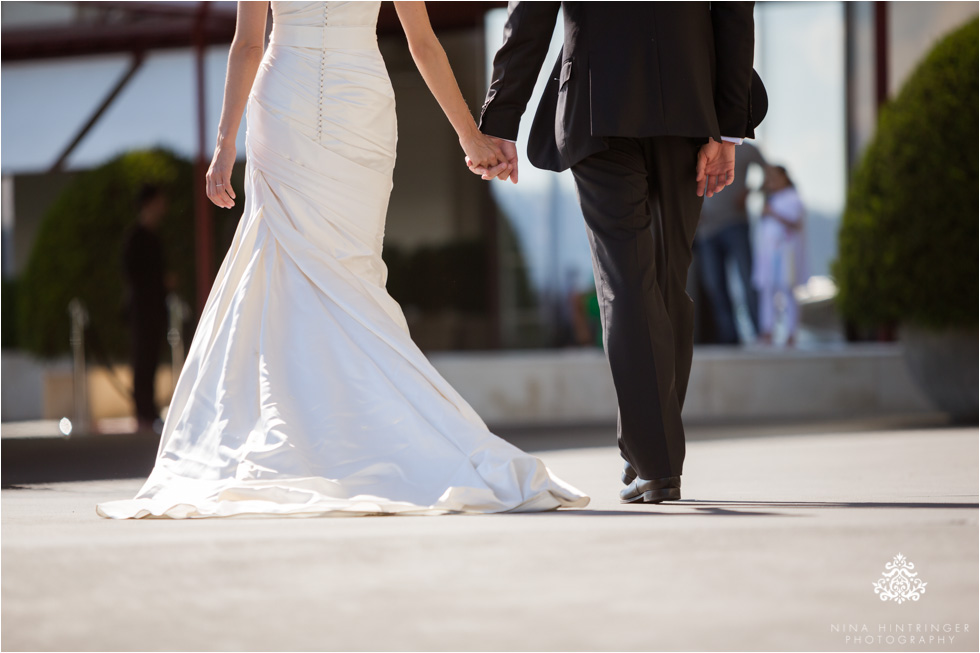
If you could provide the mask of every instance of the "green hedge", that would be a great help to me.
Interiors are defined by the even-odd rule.
[[[178,276],[178,294],[193,306],[195,301],[194,264],[193,165],[167,151],[158,149],[126,153],[95,169],[79,174],[53,203],[41,222],[30,257],[17,286],[18,345],[42,357],[53,357],[69,351],[69,321],[67,306],[72,297],[79,297],[89,309],[92,331],[113,359],[126,359],[128,343],[128,332],[121,313],[124,293],[121,258],[121,249],[125,233],[136,219],[138,191],[145,182],[164,185],[170,199],[170,210],[162,228],[167,264]],[[221,260],[219,250],[223,244],[216,243],[216,262]]]
[[[428,312],[451,308],[463,312],[474,314],[485,314],[488,306],[487,285],[488,275],[486,242],[482,239],[467,241],[457,241],[438,246],[426,246],[409,253],[394,245],[386,245],[383,249],[383,258],[388,268],[387,288],[392,297],[404,307],[412,307]]]
[[[894,100],[881,110],[876,133],[852,179],[839,237],[839,257],[832,267],[839,289],[838,303],[843,316],[860,325],[907,323],[936,327],[976,326],[978,322],[978,248],[978,21],[974,19],[941,40],[917,67]]]

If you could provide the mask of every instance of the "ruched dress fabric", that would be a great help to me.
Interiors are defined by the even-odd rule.
[[[412,341],[399,305],[386,293],[381,248],[395,156],[396,128],[393,91],[375,38],[379,2],[272,2],[274,30],[247,103],[246,174],[243,217],[211,291],[169,409],[155,467],[135,499],[99,503],[97,513],[106,518],[190,518],[243,516],[485,513],[583,507],[590,499],[552,474],[541,461],[491,434],[475,412],[431,365]]]

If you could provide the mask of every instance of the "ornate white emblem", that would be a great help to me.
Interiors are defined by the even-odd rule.
[[[919,572],[913,572],[915,565],[906,559],[900,552],[892,562],[887,563],[881,579],[873,584],[875,592],[882,601],[893,600],[900,604],[908,600],[918,601],[920,597],[925,591],[926,583],[917,578]]]

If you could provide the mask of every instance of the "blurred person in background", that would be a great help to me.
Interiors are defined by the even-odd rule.
[[[766,163],[761,153],[755,146],[747,142],[736,148],[735,178],[726,192],[706,198],[703,205],[695,243],[697,265],[703,292],[714,328],[709,342],[720,344],[736,344],[740,342],[730,289],[729,265],[734,264],[737,271],[737,279],[755,330],[759,332],[757,295],[752,283],[752,254],[749,219],[745,204],[750,191],[747,185],[747,171],[749,166],[758,166],[765,170]]]
[[[602,330],[599,303],[596,289],[594,288],[581,292],[574,292],[569,295],[569,302],[573,323],[575,338],[575,344],[582,347],[602,347]]]
[[[786,334],[786,346],[795,346],[799,310],[793,291],[794,287],[806,282],[807,276],[804,255],[804,229],[805,209],[794,184],[784,166],[768,166],[764,186],[766,200],[758,230],[753,279],[759,294],[759,311],[760,343],[772,344],[777,301],[781,302],[783,323]]]
[[[123,248],[123,267],[126,287],[125,310],[131,333],[131,362],[133,378],[133,395],[139,431],[160,431],[159,411],[155,401],[155,375],[167,327],[167,315],[166,294],[174,285],[174,278],[166,272],[163,244],[158,232],[168,210],[168,198],[160,186],[146,184],[141,188],[138,198],[138,218],[125,236]]]

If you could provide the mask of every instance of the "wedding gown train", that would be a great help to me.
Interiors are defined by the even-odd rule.
[[[247,103],[245,200],[243,216],[211,290],[170,405],[154,469],[134,499],[99,503],[97,513],[105,518],[194,517],[532,511],[587,505],[589,498],[553,475],[542,462],[491,434],[476,413],[436,371],[412,341],[399,305],[387,294],[381,248],[395,156],[396,130],[393,91],[375,38],[379,2],[272,2],[273,32]]]

